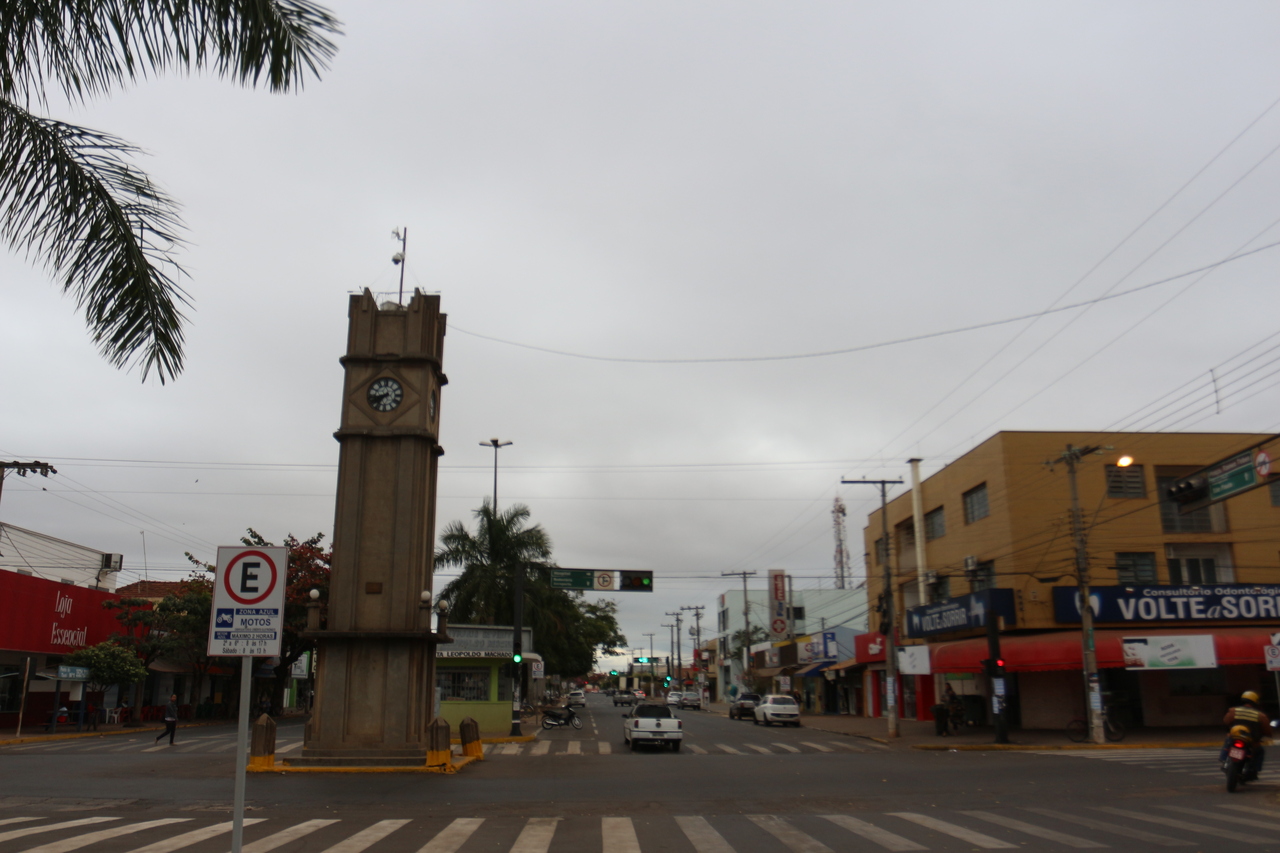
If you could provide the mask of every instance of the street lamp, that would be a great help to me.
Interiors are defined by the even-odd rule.
[[[524,565],[514,566],[513,600],[512,682],[512,719],[510,737],[522,737],[520,725],[521,696],[520,691],[521,683],[520,662],[522,658],[523,585]],[[489,522],[489,536],[488,547],[491,570],[497,571],[495,552],[496,533],[498,468],[498,449],[512,445],[511,441],[501,441],[495,437],[484,442],[480,442],[480,446],[492,447],[494,452],[493,481],[493,497]]]

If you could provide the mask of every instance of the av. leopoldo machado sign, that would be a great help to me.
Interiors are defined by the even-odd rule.
[[[1091,588],[1090,601],[1095,623],[1124,624],[1199,621],[1274,621],[1280,618],[1280,585],[1213,584],[1194,586],[1096,586]],[[1055,621],[1062,623],[1080,623],[1081,607],[1079,592],[1075,587],[1054,587],[1053,594]]]

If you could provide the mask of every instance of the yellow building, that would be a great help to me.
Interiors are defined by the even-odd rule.
[[[964,697],[972,716],[982,721],[993,692],[981,662],[989,657],[984,617],[993,611],[1000,615],[1000,657],[1006,661],[1007,707],[1012,726],[1059,729],[1084,712],[1080,620],[1070,476],[1062,455],[1069,448],[1100,448],[1078,458],[1076,477],[1102,687],[1109,708],[1129,726],[1216,725],[1230,700],[1246,689],[1259,690],[1268,706],[1276,707],[1276,683],[1264,667],[1264,647],[1280,628],[1280,480],[1266,470],[1266,459],[1280,442],[1271,435],[1228,434],[1000,432],[921,483],[924,565],[918,565],[912,495],[909,489],[887,505],[890,546],[886,554],[880,510],[871,514],[863,534],[869,561],[869,602],[880,600],[887,560],[892,569],[898,643],[925,647],[900,656],[904,671],[898,689],[903,717],[924,717],[947,683]],[[1185,514],[1163,495],[1172,481],[1245,450],[1268,484]],[[884,685],[873,664],[866,676],[870,712],[880,714]],[[1131,466],[1117,464],[1123,455],[1133,457]]]

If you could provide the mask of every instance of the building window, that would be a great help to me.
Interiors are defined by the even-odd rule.
[[[16,665],[0,665],[0,713],[16,713],[19,709],[21,700],[22,684],[21,669]]]
[[[925,514],[924,519],[925,535],[926,541],[931,541],[945,536],[946,530],[944,508],[941,506]]]
[[[441,701],[490,701],[490,669],[464,669],[442,668],[437,671],[437,684]]]
[[[951,596],[950,591],[950,577],[940,577],[928,584],[929,603],[935,603],[948,600]]]
[[[729,613],[727,609],[718,611],[718,630],[723,633],[729,631]]]
[[[976,592],[996,587],[995,580],[994,561],[977,562],[976,568],[970,573],[970,588],[971,592]]]
[[[1223,544],[1170,544],[1165,547],[1171,585],[1192,585],[1222,583],[1232,583],[1235,579],[1230,557],[1230,546]]]
[[[1108,498],[1146,498],[1144,466],[1140,465],[1131,465],[1124,467],[1113,465],[1105,465],[1105,473]]]
[[[1157,486],[1162,524],[1164,533],[1220,533],[1227,532],[1225,505],[1220,503],[1185,513],[1181,512],[1179,506],[1167,498],[1167,489],[1183,474],[1157,476]]]
[[[1269,487],[1271,502],[1272,506],[1280,507],[1280,478],[1270,483]]]
[[[971,524],[989,515],[989,508],[987,488],[985,483],[963,494],[964,517],[966,524]]]
[[[1122,552],[1115,555],[1117,576],[1117,583],[1124,584],[1154,585],[1158,583],[1155,552]]]
[[[908,520],[896,525],[896,543],[899,553],[905,553],[911,551],[915,546],[915,533],[913,520]]]

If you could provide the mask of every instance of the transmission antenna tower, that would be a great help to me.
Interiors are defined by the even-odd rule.
[[[848,551],[846,545],[846,536],[845,525],[846,509],[840,497],[835,496],[832,512],[835,542],[834,563],[835,585],[837,589],[845,589],[849,571]]]

